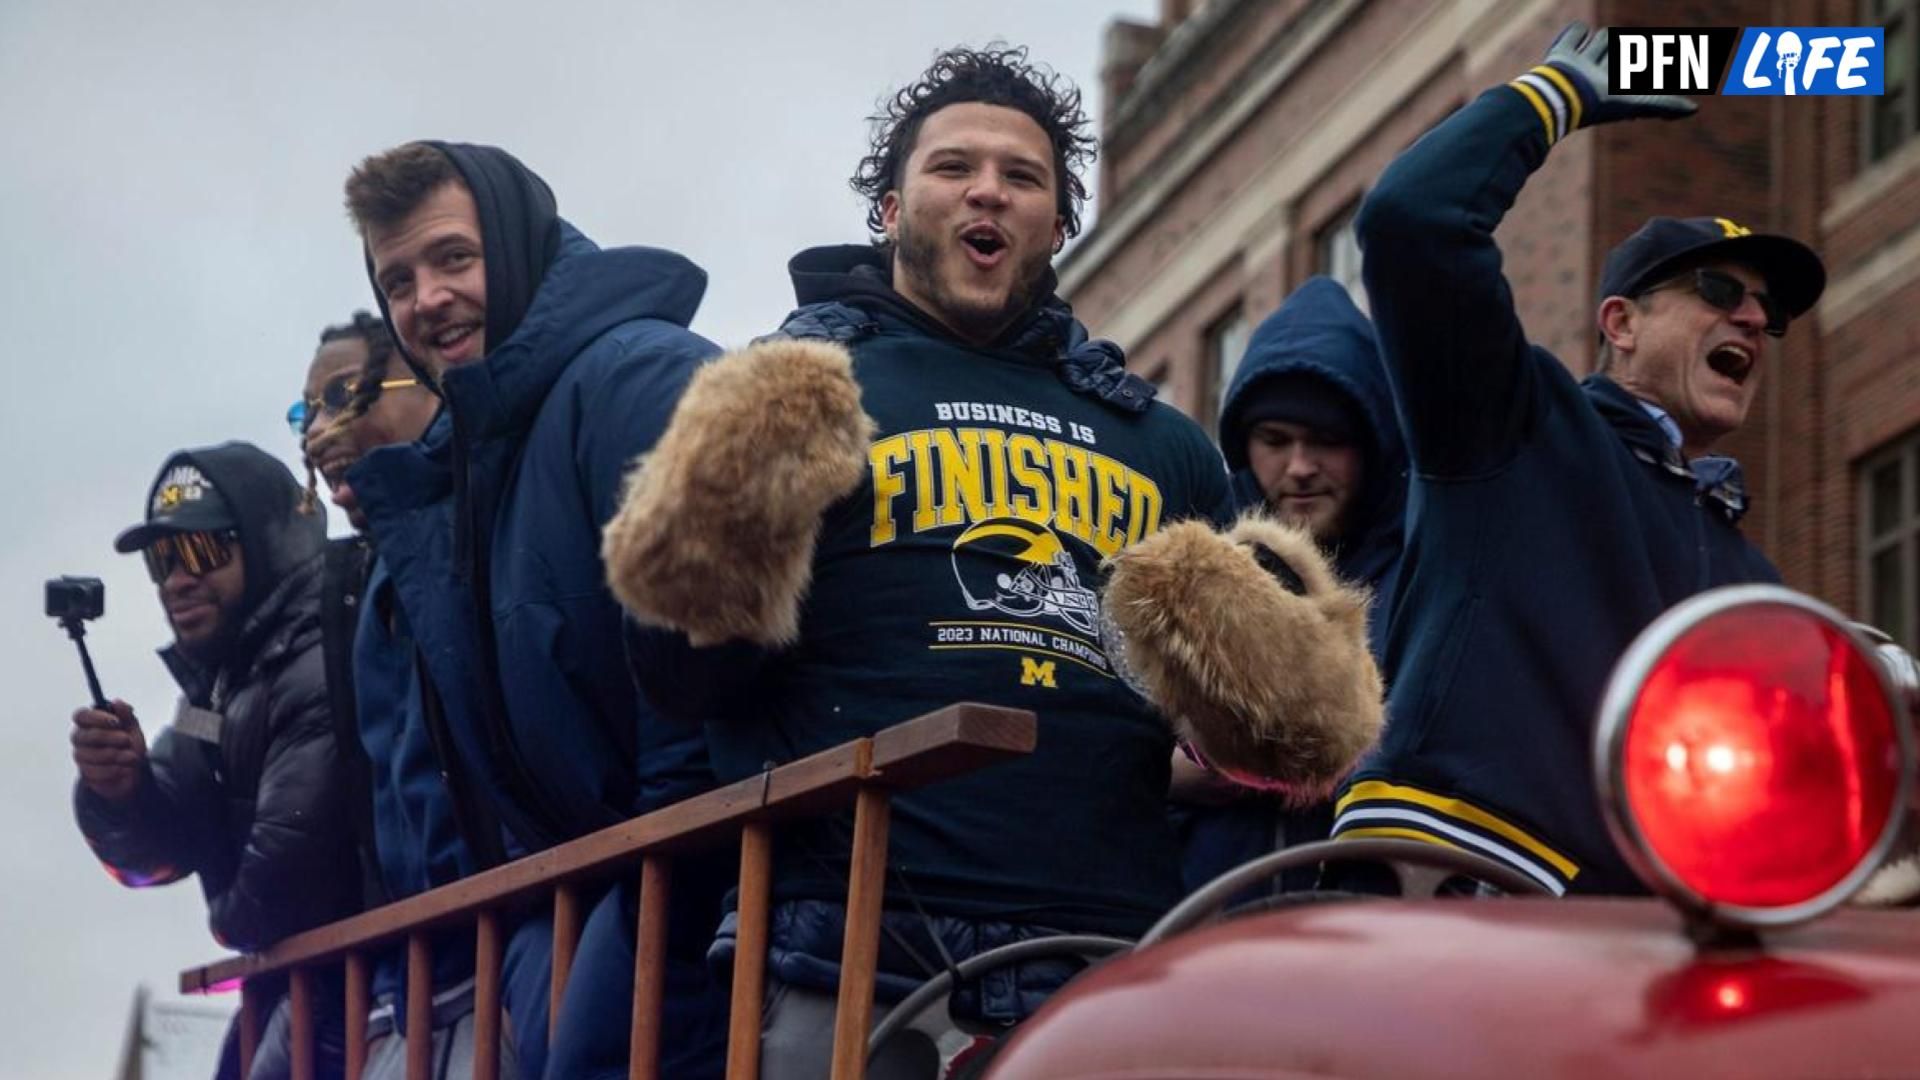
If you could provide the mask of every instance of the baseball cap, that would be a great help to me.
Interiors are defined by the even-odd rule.
[[[145,521],[123,531],[115,540],[116,552],[129,553],[141,550],[161,535],[191,532],[212,532],[237,528],[238,521],[226,499],[193,461],[184,455],[176,455],[163,465],[152,489]]]
[[[1790,317],[1798,317],[1813,307],[1824,289],[1827,274],[1819,257],[1808,246],[1782,235],[1755,233],[1725,217],[1653,217],[1608,253],[1601,276],[1598,300],[1611,296],[1636,296],[1683,269],[1708,261],[1725,260],[1750,266],[1766,280],[1768,292]]]

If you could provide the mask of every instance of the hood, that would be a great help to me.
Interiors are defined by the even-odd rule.
[[[186,463],[196,466],[221,495],[238,521],[246,581],[243,610],[251,616],[262,600],[291,573],[320,553],[326,542],[325,508],[316,500],[311,500],[284,463],[249,443],[229,442],[215,446],[181,451],[171,456],[159,471],[148,493],[148,503],[173,464]]]
[[[789,269],[799,307],[781,328],[790,336],[839,336],[835,327],[858,333],[861,320],[854,312],[903,323],[931,337],[952,338],[952,332],[892,288],[888,254],[870,245],[837,245],[804,250],[790,260]],[[1125,353],[1113,342],[1091,338],[1065,301],[1054,292],[1056,280],[1050,267],[1043,283],[1044,297],[985,348],[1019,355],[1050,364],[1069,389],[1125,412],[1142,412],[1149,408],[1157,391],[1152,383],[1125,370]]]
[[[1250,426],[1242,419],[1255,390],[1270,379],[1304,374],[1322,378],[1350,398],[1364,421],[1363,448],[1365,476],[1348,537],[1338,558],[1342,574],[1350,579],[1371,580],[1400,548],[1407,488],[1408,458],[1391,390],[1370,322],[1353,303],[1345,288],[1328,277],[1316,276],[1303,283],[1255,331],[1225,397],[1219,421],[1220,445],[1230,468],[1237,474],[1248,470],[1246,446]]]
[[[708,281],[705,272],[685,257],[666,250],[636,246],[603,250],[569,224],[559,221],[560,247],[514,332],[490,348],[484,360],[449,370],[443,381],[461,431],[478,438],[527,427],[554,383],[581,349],[617,325],[643,318],[687,327],[697,311]],[[488,321],[494,321],[490,298]]]
[[[490,146],[423,139],[420,144],[432,147],[449,158],[473,196],[481,228],[488,304],[485,332],[489,344],[507,340],[518,327],[562,241],[556,201],[545,181],[504,150]],[[363,244],[363,257],[375,300],[400,355],[430,389],[436,384],[424,367],[409,353],[395,331],[387,301],[375,281],[371,253]]]

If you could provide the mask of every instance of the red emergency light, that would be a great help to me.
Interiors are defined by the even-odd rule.
[[[1608,822],[1619,848],[1648,884],[1692,912],[1725,924],[1755,928],[1784,925],[1817,917],[1847,899],[1879,867],[1898,834],[1914,779],[1911,723],[1873,646],[1831,607],[1776,585],[1744,585],[1706,592],[1675,607],[1644,630],[1616,667],[1602,707],[1596,745],[1598,782]]]

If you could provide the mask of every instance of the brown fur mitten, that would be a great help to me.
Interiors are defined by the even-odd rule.
[[[737,640],[778,647],[795,640],[823,511],[856,488],[864,474],[874,425],[863,410],[846,349],[818,341],[770,340],[727,354],[697,371],[655,449],[635,462],[620,509],[604,530],[603,555],[613,593],[639,622],[684,631],[696,647]]]
[[[1123,663],[1187,742],[1216,770],[1242,783],[1276,790],[1303,804],[1326,796],[1378,737],[1383,723],[1382,680],[1366,644],[1366,591],[1341,584],[1307,532],[1251,514],[1222,535],[1200,522],[1180,522],[1114,556],[1104,599],[1106,617],[1120,633]]]

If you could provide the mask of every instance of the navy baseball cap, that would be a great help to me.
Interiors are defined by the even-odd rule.
[[[126,529],[115,540],[115,550],[123,554],[142,550],[159,536],[190,532],[215,532],[237,528],[238,522],[226,499],[188,455],[176,455],[163,466],[151,491],[149,508],[145,522]]]
[[[1789,317],[1799,317],[1814,306],[1825,287],[1826,273],[1820,258],[1807,246],[1785,236],[1755,233],[1729,219],[1713,217],[1678,218],[1653,217],[1608,253],[1602,270],[1598,300],[1613,296],[1635,297],[1684,269],[1707,262],[1725,260],[1750,266],[1766,280],[1768,292]]]

